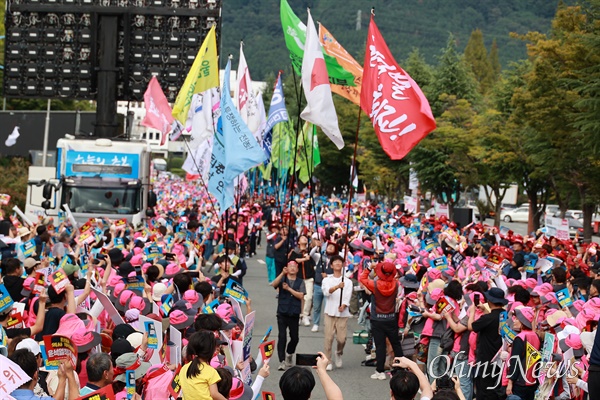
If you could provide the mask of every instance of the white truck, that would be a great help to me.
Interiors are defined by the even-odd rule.
[[[29,167],[29,177],[25,215],[34,221],[40,216],[57,217],[59,212],[69,210],[78,223],[84,222],[93,217],[106,216],[112,219],[120,219],[125,218],[137,226],[147,216],[153,216],[153,208],[156,204],[156,196],[150,187],[150,151],[146,142],[138,141],[120,141],[108,139],[86,139],[64,138],[57,141],[56,165],[44,167],[33,166]]]

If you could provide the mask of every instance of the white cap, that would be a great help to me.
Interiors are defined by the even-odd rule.
[[[36,356],[40,354],[41,351],[38,342],[30,338],[26,338],[19,342],[16,347],[15,350],[26,349],[28,350]]]
[[[154,284],[152,292],[152,299],[155,301],[161,301],[161,299],[162,295],[166,292],[167,288],[165,284],[161,282],[158,282]]]

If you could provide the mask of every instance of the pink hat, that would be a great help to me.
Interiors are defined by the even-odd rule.
[[[55,334],[58,335],[70,337],[73,333],[79,329],[85,329],[85,324],[77,315],[73,314],[66,314],[59,320],[59,327]]]
[[[579,313],[584,308],[586,304],[583,300],[580,299],[573,302],[573,306]]]
[[[428,304],[433,305],[443,296],[443,289],[436,288],[426,295],[426,300]]]
[[[129,290],[124,290],[120,293],[119,297],[118,302],[115,303],[115,307],[119,310],[123,312],[125,311],[125,306],[128,302],[135,294],[133,291]]]
[[[147,262],[143,264],[142,263],[141,269],[143,274],[146,274],[147,270],[152,264]]]
[[[591,299],[590,299],[585,303],[585,307],[588,308],[592,309],[595,313],[598,313],[600,310],[600,298],[596,297],[595,297]]]
[[[115,299],[118,299],[122,292],[126,289],[126,285],[125,284],[122,280],[122,278],[120,278],[121,280],[120,282],[116,284],[113,290],[112,295]]]
[[[133,250],[134,255],[142,255],[143,253],[143,249],[139,247],[135,247]]]
[[[533,324],[534,316],[534,312],[532,308],[530,307],[521,307],[514,310],[515,314],[515,317],[525,326],[530,329],[533,329],[532,324]]]
[[[117,288],[115,287],[120,283],[122,283],[122,277],[116,274],[115,274],[110,277],[107,287],[108,286]]]
[[[130,264],[135,267],[136,266],[141,266],[143,262],[143,255],[139,254],[134,256],[130,259]]]
[[[169,315],[169,323],[176,329],[181,330],[185,329],[193,324],[194,320],[194,316],[189,315],[180,310],[173,310]]]
[[[149,313],[151,306],[151,304],[142,297],[137,295],[134,295],[130,297],[129,302],[126,308],[129,309],[135,309],[139,310],[140,314],[145,315]]]
[[[227,303],[222,303],[217,307],[216,314],[220,316],[223,319],[228,322],[230,321],[230,317],[234,315],[233,309],[231,305]]]
[[[548,283],[544,283],[544,284],[535,287],[531,293],[531,295],[536,296],[544,296],[551,292],[553,292],[553,288],[552,285]]]
[[[525,280],[525,285],[526,283],[527,287],[532,289],[536,287],[537,283],[537,280],[533,278],[529,278]]]
[[[71,339],[77,347],[78,353],[84,353],[90,350],[97,345],[101,343],[102,340],[100,334],[96,333],[98,332],[89,331],[84,328],[81,328],[71,333],[70,337]]]
[[[597,316],[596,315],[592,310],[585,308],[583,308],[579,313],[575,319],[575,326],[576,326],[581,330],[583,330],[586,326],[589,321],[593,320]]]
[[[433,268],[428,271],[427,272],[427,277],[429,281],[434,281],[432,280],[440,279],[442,275],[440,270],[434,269]]]
[[[203,301],[203,297],[199,293],[192,289],[185,291],[183,295],[183,299],[190,303],[194,308],[199,309]]]
[[[175,275],[183,270],[178,264],[173,263],[169,264],[168,264],[165,270],[164,277],[167,278],[171,278]]]

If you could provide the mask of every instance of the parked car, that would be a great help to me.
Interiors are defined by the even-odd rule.
[[[583,238],[583,236],[584,230],[583,225],[579,220],[574,218],[569,217],[565,219],[567,219],[569,224],[569,235],[570,239],[574,239],[578,233],[579,237],[579,238]]]
[[[522,206],[515,209],[503,209],[501,212],[501,220],[508,222],[528,222],[529,214],[529,206]]]

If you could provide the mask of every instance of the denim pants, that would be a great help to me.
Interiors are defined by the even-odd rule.
[[[322,290],[321,285],[315,284],[313,292],[313,324],[318,326],[320,322],[321,316],[322,306],[324,305],[325,299]]]
[[[468,363],[468,357],[463,360],[457,360],[455,363],[454,375],[458,376],[461,389],[466,400],[473,400],[473,378],[471,370],[471,367]]]
[[[429,343],[428,355],[427,360],[427,373],[429,377],[430,385],[434,381],[436,377],[443,375],[446,369],[446,363],[445,358],[439,357],[442,353],[441,343],[441,339],[436,337],[431,337]]]

